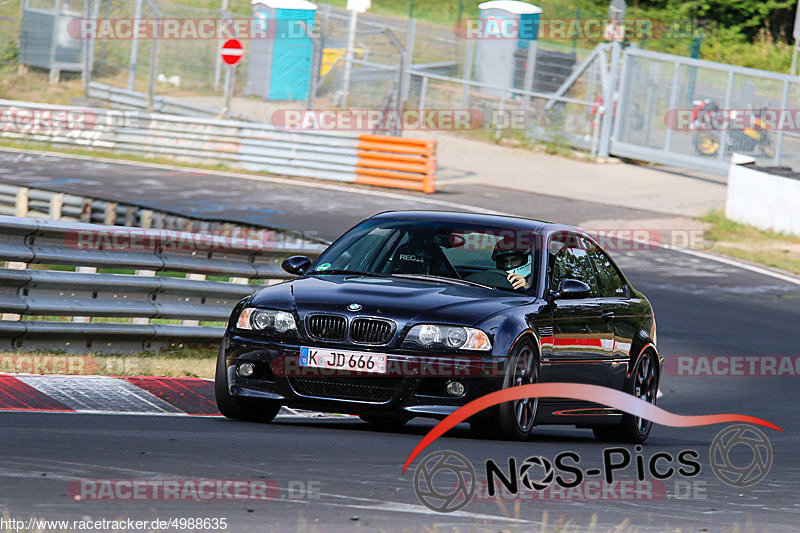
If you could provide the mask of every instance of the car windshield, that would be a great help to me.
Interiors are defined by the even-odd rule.
[[[514,291],[525,291],[535,286],[535,256],[532,252],[535,234],[529,230],[461,224],[446,222],[385,219],[368,220],[351,230],[324,252],[315,263],[311,275],[364,273],[372,275],[405,277],[440,282],[483,285],[495,289]]]

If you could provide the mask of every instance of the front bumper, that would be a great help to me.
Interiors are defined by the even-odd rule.
[[[465,404],[484,395],[502,388],[505,357],[452,354],[438,355],[410,353],[387,347],[367,347],[359,345],[337,346],[300,340],[286,342],[267,339],[255,339],[227,333],[223,342],[223,350],[230,394],[234,396],[275,400],[288,407],[351,414],[392,413],[439,418],[443,418]],[[307,346],[364,352],[371,351],[388,355],[388,370],[386,374],[372,374],[313,369],[299,366],[300,346]],[[445,393],[446,382],[458,379],[465,387],[465,393],[457,398]],[[237,373],[237,365],[245,361],[253,363],[257,371],[251,378],[244,378]]]

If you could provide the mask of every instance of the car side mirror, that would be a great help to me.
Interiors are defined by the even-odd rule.
[[[557,298],[566,299],[581,299],[590,297],[591,293],[591,289],[589,285],[579,280],[573,279],[564,279],[560,284],[558,293],[554,296]]]
[[[311,260],[305,256],[292,256],[282,261],[282,269],[288,273],[300,276],[306,273],[311,265]]]

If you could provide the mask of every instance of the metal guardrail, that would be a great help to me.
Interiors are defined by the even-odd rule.
[[[318,244],[304,244],[300,247],[292,247],[280,242],[265,242],[178,231],[100,225],[4,216],[0,216],[0,261],[7,261],[6,268],[0,268],[0,342],[8,348],[56,348],[69,351],[119,352],[154,349],[177,343],[200,344],[218,341],[225,328],[199,325],[199,321],[226,321],[234,304],[261,286],[256,280],[275,281],[290,278],[279,266],[284,258],[299,254],[316,257],[324,247]],[[136,274],[103,273],[32,268],[28,265],[67,266],[135,270]],[[31,320],[35,317],[73,317],[72,321]],[[182,324],[150,323],[154,319],[181,319]],[[130,323],[114,322],[92,322],[93,319],[130,319]],[[205,276],[227,277],[229,281],[208,281]]]
[[[100,100],[117,108],[133,110],[148,110],[148,98],[146,93],[126,89],[92,81],[89,85],[88,98]],[[155,95],[152,104],[152,111],[157,113],[172,114],[190,117],[197,117],[214,118],[220,115],[221,110],[204,106],[182,102]],[[241,114],[228,113],[228,118],[244,121],[252,121],[252,117]]]
[[[82,196],[6,183],[0,183],[0,215],[23,217],[44,218],[56,220],[161,229],[198,232],[229,233],[263,232],[265,228],[233,222],[223,219],[193,218],[170,212],[152,209],[129,203],[113,202]],[[280,229],[281,236],[292,237],[299,242],[306,240],[322,242],[311,236]]]
[[[196,162],[217,164],[221,163],[253,171],[263,171],[276,174],[411,189],[434,193],[436,142],[386,136],[358,135],[343,135],[325,131],[308,131],[282,130],[265,124],[162,114],[138,113],[134,116],[123,115],[118,111],[0,100],[0,108],[7,117],[30,116],[31,124],[20,119],[11,127],[1,128],[0,137],[70,146],[89,147],[153,157],[167,157]],[[72,114],[72,122],[37,121],[36,117],[46,113],[51,117],[55,114]]]

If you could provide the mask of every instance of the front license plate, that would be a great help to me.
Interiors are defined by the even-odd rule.
[[[323,349],[303,346],[300,351],[300,366],[346,370],[357,372],[364,372],[385,374],[387,370],[387,354]]]

